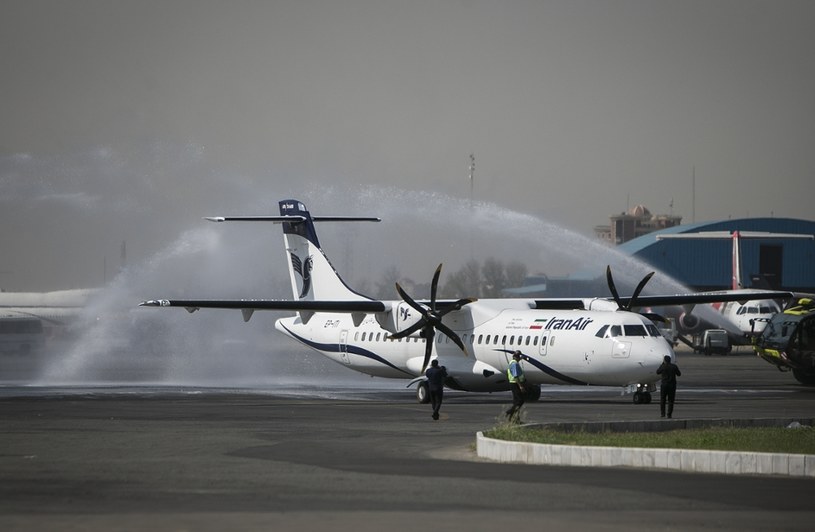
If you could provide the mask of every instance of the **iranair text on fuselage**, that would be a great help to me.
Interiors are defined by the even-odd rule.
[[[595,321],[591,318],[583,316],[575,319],[573,318],[562,318],[556,317],[549,319],[543,327],[537,327],[533,326],[533,328],[541,328],[544,330],[569,330],[582,331],[586,329],[586,327]],[[536,325],[540,325],[540,322],[545,320],[536,320]]]

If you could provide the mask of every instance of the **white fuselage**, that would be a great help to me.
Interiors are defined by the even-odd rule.
[[[437,357],[460,388],[471,391],[491,391],[508,389],[506,370],[513,351],[521,350],[527,381],[533,384],[555,384],[625,386],[638,383],[652,383],[657,380],[656,370],[666,355],[674,356],[671,347],[650,321],[635,313],[619,311],[539,310],[512,308],[488,308],[480,301],[469,306],[466,311],[454,312],[445,317],[445,323],[460,336],[468,351],[467,356],[444,334],[436,334],[432,356]],[[389,333],[369,314],[357,327],[349,314],[317,313],[305,324],[298,316],[277,320],[277,329],[339,363],[357,371],[379,377],[411,379],[420,375],[425,349],[425,339],[417,335],[397,340],[389,339]]]
[[[722,313],[728,320],[735,324],[744,335],[757,335],[761,333],[770,319],[781,310],[778,304],[771,300],[755,300],[744,303],[734,302],[726,303],[723,308]]]

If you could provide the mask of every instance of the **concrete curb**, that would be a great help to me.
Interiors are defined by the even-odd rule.
[[[476,450],[479,457],[501,462],[586,467],[632,467],[706,473],[759,475],[779,475],[815,478],[815,455],[775,453],[761,453],[653,448],[596,447],[513,442],[489,438],[478,432],[476,436]],[[673,430],[689,423],[693,426],[740,426],[742,421],[748,426],[788,426],[788,420],[763,420],[766,424],[756,424],[762,420],[674,420],[670,422],[614,422],[615,430],[643,431],[655,423],[658,430]],[[590,424],[575,424],[569,426],[580,426],[582,430],[597,432],[600,424],[608,427],[608,423]],[[550,424],[557,427],[566,424]]]

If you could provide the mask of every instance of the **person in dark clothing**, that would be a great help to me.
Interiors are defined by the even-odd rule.
[[[513,403],[512,407],[506,411],[507,420],[511,422],[520,422],[520,410],[525,401],[525,377],[523,369],[520,363],[521,357],[521,352],[516,350],[513,354],[513,358],[507,370],[507,377],[512,391]]]
[[[428,382],[428,387],[431,403],[433,410],[432,417],[435,421],[439,419],[439,412],[443,398],[444,383],[448,375],[445,366],[439,366],[438,360],[434,359],[431,363],[431,367],[427,369],[425,374]]]
[[[675,377],[681,376],[681,372],[676,364],[672,363],[670,356],[666,355],[662,364],[657,370],[656,373],[661,375],[660,400],[661,417],[666,417],[666,401],[667,403],[667,417],[671,419],[674,406],[675,397],[677,382]]]

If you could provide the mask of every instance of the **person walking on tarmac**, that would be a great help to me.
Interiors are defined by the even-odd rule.
[[[513,353],[512,359],[507,370],[507,376],[512,391],[513,403],[512,407],[506,411],[506,416],[509,422],[520,422],[520,410],[525,401],[524,397],[525,391],[524,383],[525,379],[524,371],[520,363],[521,357],[521,352],[517,350]]]
[[[439,419],[439,412],[443,398],[444,383],[448,375],[445,366],[439,366],[438,360],[434,359],[431,363],[431,367],[427,369],[425,374],[428,382],[428,389],[433,410],[432,417],[435,421]]]
[[[666,401],[667,403],[667,417],[671,419],[673,410],[677,383],[676,377],[682,375],[677,365],[673,363],[670,356],[666,355],[662,364],[657,370],[656,373],[661,375],[660,398],[660,403],[661,417],[666,417]]]

